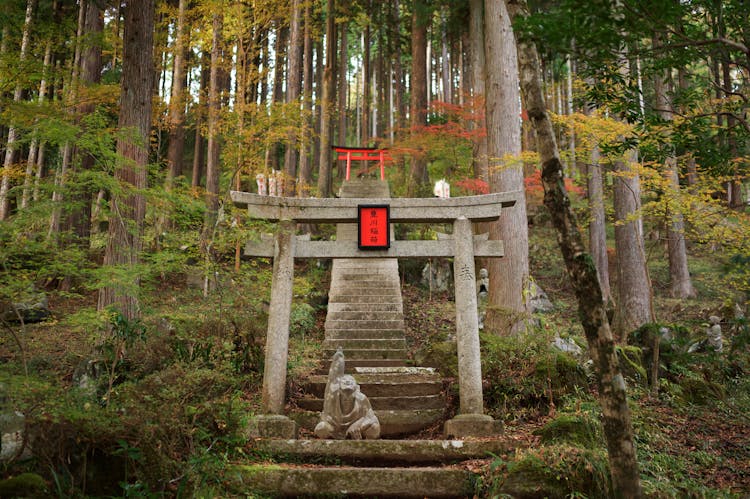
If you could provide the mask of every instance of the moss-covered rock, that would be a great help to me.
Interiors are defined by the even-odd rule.
[[[421,366],[437,368],[444,377],[456,377],[458,374],[458,368],[457,345],[455,341],[442,341],[432,343],[425,346],[415,354],[415,361],[417,365]]]
[[[0,480],[0,497],[7,498],[27,498],[32,499],[49,497],[49,492],[45,480],[39,475],[32,473],[23,473],[23,474],[4,480]]]
[[[695,376],[686,376],[679,380],[680,394],[683,400],[688,403],[699,405],[704,405],[719,400],[723,400],[727,397],[725,389],[721,384]]]
[[[490,495],[506,494],[517,499],[528,499],[544,497],[552,499],[569,497],[576,492],[591,497],[610,497],[609,475],[606,454],[603,450],[590,450],[562,445],[529,450],[519,455],[516,460],[507,463],[504,473],[491,477]]]
[[[588,448],[602,448],[604,445],[601,423],[590,415],[585,413],[579,414],[564,414],[547,423],[544,427],[536,431],[536,434],[541,436],[541,440],[543,444],[559,443],[567,443]]]

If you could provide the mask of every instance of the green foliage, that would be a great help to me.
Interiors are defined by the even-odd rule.
[[[561,401],[562,397],[579,387],[586,387],[588,383],[584,369],[569,355],[552,349],[549,345],[551,341],[543,335],[534,333],[504,337],[488,334],[482,335],[482,370],[484,378],[492,381],[489,387],[485,388],[485,403],[488,411],[504,418],[522,418],[526,415],[543,414]]]
[[[609,497],[611,488],[606,453],[603,449],[586,449],[565,445],[553,445],[519,451],[512,460],[496,458],[490,467],[487,495],[493,497],[502,494],[522,498],[543,497],[556,498],[579,497],[582,493],[586,497]]]

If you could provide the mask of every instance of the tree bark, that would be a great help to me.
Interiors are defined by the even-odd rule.
[[[20,208],[24,209],[28,207],[32,197],[31,193],[32,180],[35,175],[35,170],[37,163],[37,155],[42,156],[44,146],[37,137],[33,137],[29,149],[27,160],[27,165],[24,180],[24,184]],[[42,78],[39,85],[38,103],[41,107],[46,99],[48,83],[48,76],[50,73],[50,67],[52,60],[52,41],[50,38],[46,43],[45,54],[43,62],[43,71]]]
[[[104,12],[97,2],[90,0],[86,2],[84,32],[91,40],[83,46],[81,53],[81,66],[80,73],[82,86],[90,86],[98,84],[101,80],[102,58],[102,47],[99,38],[103,32],[104,24]],[[76,236],[78,245],[83,249],[87,250],[90,246],[91,224],[91,214],[93,199],[98,190],[94,190],[91,186],[85,185],[71,185],[71,196],[76,202],[68,214],[68,224]],[[89,171],[94,169],[96,159],[91,153],[83,153],[80,160],[80,171]],[[93,112],[95,108],[94,104],[90,102],[84,102],[77,106],[77,120]],[[75,155],[82,153],[76,147]]]
[[[449,56],[447,32],[447,18],[446,13],[447,7],[443,7],[443,11],[441,13],[441,67],[442,75],[443,97],[443,101],[450,104],[453,102],[453,94],[451,68],[451,62]]]
[[[486,111],[488,144],[490,192],[524,191],[524,177],[520,159],[521,145],[520,101],[515,40],[507,10],[503,0],[485,0]],[[500,259],[490,259],[488,268],[490,279],[487,316],[485,323],[490,330],[503,334],[519,332],[524,325],[528,315],[525,292],[529,279],[528,244],[528,224],[524,197],[520,196],[516,205],[502,214],[501,219],[490,224],[490,239],[504,241],[506,255]]]
[[[412,24],[411,55],[412,53],[410,120],[412,137],[418,135],[427,124],[427,110],[428,76],[426,67],[427,63],[427,30],[430,18],[428,10],[428,6],[424,0],[414,0],[412,16]],[[410,181],[408,188],[408,192],[410,196],[414,197],[426,194],[429,190],[429,180],[425,152],[418,152],[411,157]]]
[[[470,0],[470,19],[469,30],[471,43],[470,48],[470,58],[473,104],[478,115],[476,120],[472,121],[472,128],[487,128],[483,109],[485,97],[485,61],[484,38],[484,0]],[[486,134],[482,134],[478,139],[474,148],[474,157],[473,161],[475,177],[489,183],[488,169],[487,138]]]
[[[312,15],[310,2],[306,2],[304,9],[304,31],[303,54],[303,88],[302,92],[303,104],[303,118],[305,123],[302,128],[300,139],[300,154],[299,177],[300,183],[299,190],[302,196],[307,197],[310,186],[312,182],[312,167],[310,155],[311,151],[310,142],[310,136],[312,105],[313,77],[313,51],[312,28]]]
[[[112,194],[109,229],[103,265],[117,267],[123,266],[130,272],[135,273],[140,257],[145,209],[145,199],[141,191],[147,187],[146,165],[148,161],[152,100],[154,80],[153,42],[154,22],[154,0],[130,0],[125,10],[122,79],[118,127],[125,135],[117,140],[118,164],[115,171],[115,177],[129,192]],[[120,285],[112,285],[102,288],[99,294],[98,309],[103,310],[113,305],[128,321],[137,318],[140,314],[137,290],[140,282],[137,276]]]
[[[288,56],[288,69],[286,103],[295,104],[299,107],[299,97],[301,92],[302,76],[302,46],[303,42],[302,23],[303,12],[301,0],[292,0],[291,8],[290,37]],[[296,131],[292,129],[289,133],[284,165],[285,177],[285,195],[295,195],[295,183],[297,175],[297,166],[299,154],[299,145]]]
[[[169,110],[169,142],[167,156],[168,169],[164,187],[169,190],[173,187],[174,179],[182,173],[182,167],[184,151],[184,141],[185,85],[185,62],[187,30],[186,21],[186,13],[188,0],[179,0],[173,51],[173,71]]]
[[[394,43],[394,73],[393,77],[394,81],[394,89],[393,110],[395,114],[394,126],[399,132],[392,135],[400,137],[401,131],[404,127],[406,114],[404,108],[404,79],[401,55],[400,24],[401,22],[399,14],[399,0],[393,0],[393,5],[391,15]]]
[[[205,51],[201,53],[201,69],[199,97],[199,102],[195,114],[195,129],[194,152],[191,185],[194,189],[200,186],[204,167],[204,140],[202,128],[206,112],[206,101],[208,90],[210,74],[209,59]]]
[[[609,303],[612,298],[609,276],[609,264],[607,248],[606,223],[606,215],[604,205],[604,199],[603,176],[598,145],[594,145],[591,151],[590,162],[588,166],[587,181],[590,214],[589,231],[589,246],[597,271],[604,301]]]
[[[219,119],[221,103],[221,91],[220,72],[222,48],[223,26],[223,14],[220,10],[212,14],[212,38],[208,101],[208,136],[206,178],[206,211],[203,229],[203,243],[206,244],[212,239],[212,235],[217,219],[219,204],[220,153]]]
[[[633,432],[624,379],[620,371],[614,343],[606,313],[606,308],[596,270],[591,258],[585,251],[582,238],[563,181],[563,168],[550,119],[547,112],[541,86],[539,57],[534,45],[521,41],[519,45],[519,56],[521,83],[529,117],[535,129],[542,168],[542,179],[545,192],[544,202],[551,214],[553,223],[558,233],[558,242],[579,303],[579,313],[587,339],[591,355],[596,367],[605,436],[607,442],[614,497],[637,498],[642,496]],[[507,0],[508,8],[513,17],[527,14],[526,0]]]
[[[676,157],[670,153],[665,161],[664,176],[667,182],[668,190],[665,194],[667,235],[670,276],[670,291],[672,296],[676,298],[684,298],[695,297],[696,293],[689,274],[687,253],[684,235],[684,219],[679,207],[680,188]],[[656,111],[661,118],[669,122],[673,120],[672,106],[668,94],[668,84],[666,76],[663,72],[654,76],[654,88]],[[662,45],[662,34],[656,33],[653,39],[653,45],[656,50]]]
[[[339,47],[338,78],[338,105],[337,103],[338,116],[337,145],[347,145],[347,124],[348,120],[347,105],[348,89],[349,85],[348,80],[348,66],[349,62],[348,53],[348,37],[349,23],[346,20],[339,25],[339,38],[338,43]],[[341,163],[337,161],[337,168],[338,178],[342,179],[345,175],[345,168],[341,168]]]
[[[321,103],[321,117],[319,162],[318,195],[322,198],[330,197],[332,189],[331,160],[332,156],[331,145],[333,134],[333,112],[335,88],[335,50],[336,46],[335,39],[335,0],[327,0],[326,23],[326,63],[323,75],[323,83]]]
[[[11,185],[12,170],[14,157],[16,156],[16,145],[15,143],[18,138],[18,131],[15,125],[11,124],[8,130],[8,135],[2,172],[2,177],[0,180],[0,221],[5,220],[10,214],[10,205],[9,192]],[[27,0],[23,30],[18,64],[21,71],[28,56],[31,25],[35,4],[35,0]],[[20,82],[15,87],[13,98],[13,102],[19,102],[22,100],[23,88]]]
[[[371,17],[372,2],[368,0],[368,17],[364,29],[363,38],[364,42],[362,47],[363,53],[363,81],[362,104],[362,115],[360,145],[364,147],[368,146],[370,138],[370,130],[371,124],[370,120],[371,106],[371,87],[372,77],[371,52],[370,48],[371,42]]]

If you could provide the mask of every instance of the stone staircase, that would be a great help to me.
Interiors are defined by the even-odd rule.
[[[427,427],[441,419],[446,403],[442,394],[442,378],[432,369],[408,366],[403,308],[397,259],[369,258],[351,259],[337,259],[333,261],[327,316],[325,324],[324,356],[319,371],[302,385],[307,395],[297,401],[300,408],[307,412],[292,416],[305,428],[313,428],[323,405],[323,396],[331,358],[338,347],[342,347],[346,358],[346,372],[353,375],[360,385],[361,390],[369,399],[381,423],[381,435],[385,438],[413,433]],[[370,179],[358,179],[343,183],[339,197],[360,198],[390,198],[388,183]],[[357,240],[356,224],[337,224],[337,240]]]
[[[442,378],[434,369],[415,367],[407,358],[402,298],[396,259],[357,258],[334,260],[325,329],[324,352],[319,370],[302,383],[305,395],[295,401],[299,408],[288,414],[304,429],[311,431],[319,420],[331,357],[339,346],[345,353],[346,373],[353,375],[370,401],[381,424],[381,440],[258,439],[251,443],[251,451],[266,460],[270,458],[278,465],[233,465],[226,471],[226,485],[237,494],[279,497],[296,497],[305,496],[427,498],[476,496],[477,477],[464,462],[510,451],[513,445],[506,439],[458,440],[397,440],[398,436],[413,435],[442,420],[445,410]],[[386,182],[362,179],[345,183],[340,193],[340,197],[390,197]],[[356,240],[356,225],[338,224],[337,239]]]

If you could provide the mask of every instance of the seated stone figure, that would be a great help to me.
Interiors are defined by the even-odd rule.
[[[324,405],[320,421],[315,428],[314,432],[317,437],[325,439],[377,439],[380,435],[380,425],[368,399],[360,390],[359,386],[351,375],[344,375],[345,360],[340,346],[333,358],[328,377],[324,398]]]

